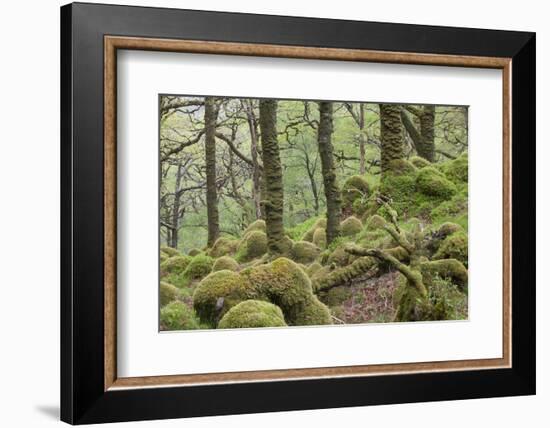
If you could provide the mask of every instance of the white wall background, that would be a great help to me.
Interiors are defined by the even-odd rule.
[[[63,2],[56,0],[28,0],[24,2],[4,2],[0,10],[0,27],[2,47],[0,78],[0,185],[4,203],[0,212],[0,327],[1,331],[0,374],[0,422],[7,427],[41,427],[58,425],[59,387],[59,54],[59,7]],[[549,133],[542,125],[550,114],[547,101],[549,94],[549,73],[550,29],[547,24],[548,15],[544,2],[532,0],[517,1],[497,0],[482,2],[478,0],[462,0],[450,3],[428,0],[394,0],[386,2],[362,2],[347,0],[332,2],[281,0],[269,3],[240,0],[204,0],[194,2],[175,0],[119,1],[127,4],[348,19],[536,31],[538,62],[537,130],[538,220],[538,266],[544,266],[550,254],[543,241],[550,238],[547,221],[550,206],[545,184],[550,182],[550,170],[544,161],[550,158]],[[467,427],[488,424],[502,428],[522,426],[536,427],[547,426],[549,418],[546,407],[550,404],[550,314],[542,304],[550,298],[548,288],[549,274],[538,269],[538,316],[538,395],[533,397],[508,398],[280,413],[166,421],[144,422],[140,426],[235,427],[327,426],[364,426],[391,427],[405,424],[409,427]]]

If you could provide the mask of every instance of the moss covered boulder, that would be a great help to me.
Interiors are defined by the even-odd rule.
[[[326,237],[326,232],[325,228],[319,228],[317,229],[316,229],[313,235],[312,243],[318,247],[322,249],[325,249],[327,244]]]
[[[351,255],[345,250],[344,245],[340,245],[333,250],[328,256],[326,263],[328,265],[334,265],[337,267],[341,267],[346,266],[351,263],[352,259]]]
[[[340,225],[341,231],[342,236],[352,236],[357,234],[362,231],[363,226],[361,222],[356,216],[351,216],[342,221]]]
[[[279,307],[269,302],[256,300],[246,300],[233,307],[223,316],[218,325],[218,329],[239,328],[279,327],[287,326],[284,319],[283,313]]]
[[[451,198],[457,191],[455,184],[446,178],[445,175],[435,168],[433,167],[426,167],[419,170],[416,182],[416,188],[418,192],[428,196],[440,198],[445,200]]]
[[[466,267],[468,264],[468,237],[466,233],[462,231],[458,231],[448,236],[442,241],[433,257],[434,260],[449,259],[456,259],[463,263]]]
[[[262,231],[260,232],[266,233],[266,225],[265,220],[259,219],[252,223],[244,230],[243,235],[244,236],[253,231]]]
[[[253,259],[260,257],[266,253],[268,249],[267,244],[267,235],[263,232],[259,230],[252,230],[246,234],[240,243],[236,255],[236,259],[240,262],[247,262]]]
[[[177,256],[170,257],[160,264],[161,277],[165,274],[177,274],[175,275],[181,274],[185,271],[192,259],[191,257],[184,255],[175,255]]]
[[[307,274],[310,278],[320,270],[324,267],[320,264],[321,263],[315,262],[311,264],[306,268],[306,272]]]
[[[196,248],[193,248],[189,250],[188,253],[189,256],[194,257],[202,253],[202,251]]]
[[[239,264],[232,258],[228,256],[222,256],[215,260],[215,261],[212,268],[212,272],[223,270],[237,271],[239,268]]]
[[[174,301],[161,308],[160,315],[160,322],[161,330],[169,331],[178,330],[190,330],[199,329],[200,327],[199,323],[192,309],[182,302],[178,301]]]
[[[440,167],[441,170],[449,180],[458,185],[460,184],[464,184],[468,182],[468,158],[466,152],[455,159],[442,163]]]
[[[293,320],[293,325],[302,326],[328,325],[332,324],[332,319],[329,308],[324,304],[313,294],[308,300],[295,307],[290,315]]]
[[[201,321],[213,327],[216,327],[218,321],[229,309],[242,301],[250,299],[256,299],[260,297],[259,293],[252,287],[248,281],[243,281],[243,279],[238,273],[227,270],[221,270],[210,274],[200,282],[193,294],[193,302],[194,308]]]
[[[420,264],[420,269],[424,282],[427,287],[437,278],[445,279],[458,286],[461,291],[467,292],[468,282],[468,271],[464,265],[459,261],[455,259],[443,259],[441,260],[437,260],[425,262]]]
[[[163,281],[161,281],[160,284],[160,295],[159,293],[160,305],[161,307],[166,305],[171,302],[177,299],[178,293],[178,288],[173,285]]]
[[[201,279],[210,273],[213,267],[214,259],[204,254],[200,253],[200,254],[192,258],[189,263],[183,274],[184,278],[188,282]]]
[[[409,161],[418,169],[423,168],[427,166],[432,166],[432,163],[425,159],[421,157],[417,156],[412,156]]]
[[[417,169],[413,163],[407,160],[403,159],[396,159],[389,162],[388,166],[388,170],[391,174],[400,176],[405,175],[414,175]]]
[[[356,214],[361,215],[365,210],[368,197],[370,193],[370,187],[367,181],[361,175],[356,175],[348,178],[344,183],[341,190],[342,198],[342,207],[346,210],[350,210]]]
[[[346,285],[331,288],[325,292],[318,293],[320,300],[328,306],[331,307],[339,306],[340,305],[351,297],[352,297],[352,292],[350,287]]]
[[[320,218],[314,223],[310,229],[308,229],[306,233],[302,236],[301,240],[304,241],[312,242],[313,240],[314,233],[319,229],[325,229],[327,223],[326,218]]]
[[[161,253],[163,253],[171,257],[180,255],[180,253],[175,249],[171,247],[166,246],[162,246],[160,249]]]
[[[232,255],[236,252],[239,245],[239,240],[232,239],[224,237],[221,237],[217,239],[208,253],[210,256],[216,258],[228,255]]]
[[[304,264],[308,264],[312,262],[319,256],[320,252],[320,248],[312,243],[305,241],[298,241],[293,244],[291,249],[290,254],[291,259],[298,263]]]

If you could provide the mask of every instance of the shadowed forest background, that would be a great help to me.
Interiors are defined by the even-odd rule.
[[[468,116],[467,107],[179,96],[161,95],[159,101],[160,135],[160,236],[161,244],[160,325],[163,330],[341,324],[375,322],[467,319],[468,263]]]

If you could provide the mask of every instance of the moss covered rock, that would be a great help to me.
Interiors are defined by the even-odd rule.
[[[319,229],[325,229],[326,227],[326,218],[319,218],[307,232],[303,235],[301,240],[304,241],[312,242],[313,240],[314,233]]]
[[[328,256],[326,264],[330,265],[334,265],[337,267],[342,267],[347,265],[351,263],[351,257],[349,253],[345,249],[343,245],[342,245],[335,248]]]
[[[232,255],[236,252],[239,245],[239,240],[232,239],[224,237],[221,237],[217,239],[208,253],[210,256],[216,258],[228,255]]]
[[[414,157],[410,158],[410,162],[418,169],[423,168],[427,166],[431,166],[433,164],[432,163],[425,159],[419,156],[412,156]]]
[[[326,230],[323,228],[320,228],[316,229],[313,235],[313,239],[312,240],[313,244],[322,249],[325,249],[327,244],[326,237]]]
[[[465,266],[459,261],[455,259],[444,259],[440,260],[437,260],[421,263],[420,268],[424,282],[427,287],[437,278],[446,279],[459,287],[460,291],[467,292],[468,282],[468,272]]]
[[[174,301],[161,308],[160,315],[160,322],[161,330],[165,330],[169,331],[174,330],[192,330],[200,328],[199,323],[192,309],[182,302],[178,301]]]
[[[261,256],[267,252],[267,237],[265,233],[259,230],[252,230],[246,234],[240,243],[237,251],[236,258],[239,262],[246,262]]]
[[[332,319],[329,308],[324,304],[313,294],[309,299],[293,308],[291,316],[293,320],[293,325],[298,326],[305,326],[309,325],[313,326],[318,325],[328,325],[332,324]]]
[[[178,288],[173,285],[163,281],[160,281],[160,293],[159,297],[160,301],[160,306],[162,307],[173,301],[177,299],[178,293]]]
[[[419,170],[416,182],[416,189],[421,193],[428,196],[437,197],[443,199],[450,199],[457,191],[455,184],[446,178],[445,175],[433,167],[426,167]]]
[[[161,276],[165,274],[180,274],[184,272],[188,266],[192,259],[191,257],[184,255],[175,255],[177,256],[170,257],[160,264]]]
[[[210,273],[213,267],[214,259],[204,254],[200,253],[191,259],[188,265],[183,274],[184,277],[188,282],[196,280],[201,279]]]
[[[217,325],[218,320],[232,307],[242,301],[250,299],[256,299],[260,297],[258,292],[246,281],[237,273],[229,270],[221,270],[210,274],[200,282],[193,294],[193,302],[194,308],[201,321],[213,327]]]
[[[312,243],[305,241],[298,241],[293,244],[291,249],[290,254],[291,259],[298,263],[304,264],[308,264],[312,262],[319,256],[320,252],[320,248]]]
[[[362,231],[363,226],[360,220],[354,216],[350,216],[341,222],[340,226],[342,235],[345,236],[352,236],[357,234]]]
[[[212,268],[212,272],[223,270],[237,271],[239,267],[238,263],[232,258],[228,256],[223,256],[217,259],[216,259],[214,263]]]
[[[468,182],[468,158],[466,152],[455,159],[442,163],[440,167],[441,170],[449,180],[456,184],[462,184]]]
[[[370,217],[366,221],[365,225],[365,229],[368,231],[375,231],[381,229],[385,227],[387,223],[385,219],[379,215],[374,215]]]
[[[175,249],[171,247],[166,246],[162,246],[160,249],[161,253],[163,253],[171,257],[180,255],[180,253]]]
[[[280,308],[272,303],[256,300],[246,300],[233,307],[223,316],[218,325],[218,329],[237,328],[281,327],[286,326],[283,314]]]
[[[326,291],[319,294],[320,300],[329,307],[334,307],[340,305],[347,300],[352,296],[351,288],[346,285],[334,287]]]
[[[344,183],[341,190],[342,198],[342,205],[344,209],[350,210],[356,214],[362,214],[366,208],[366,202],[370,193],[370,187],[367,181],[361,175],[356,175],[348,178]]]
[[[266,225],[265,220],[259,219],[252,223],[244,230],[243,235],[244,236],[253,231],[260,231],[264,233],[265,235],[266,231]]]
[[[433,257],[434,260],[449,259],[456,259],[463,263],[466,267],[468,264],[468,237],[466,233],[462,231],[458,231],[446,237],[441,243],[437,251]]]
[[[202,253],[202,251],[196,248],[193,248],[189,250],[188,253],[189,256],[194,257]]]
[[[395,175],[401,176],[402,175],[410,175],[415,173],[417,169],[410,161],[403,159],[396,159],[389,162],[388,167],[388,171]]]
[[[312,276],[316,274],[317,272],[323,268],[323,267],[320,263],[316,262],[315,262],[311,264],[306,268],[306,272],[309,277],[312,278]]]

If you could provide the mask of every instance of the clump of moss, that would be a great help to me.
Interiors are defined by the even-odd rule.
[[[403,168],[384,172],[381,178],[379,192],[386,200],[388,198],[392,200],[392,206],[399,214],[403,214],[412,207],[416,189],[416,169],[410,164],[413,169]],[[377,206],[376,200],[373,203],[380,213],[380,210],[384,211],[384,207]]]
[[[281,327],[288,326],[285,322],[283,314],[280,308],[272,303],[256,300],[246,300],[233,307],[223,316],[218,325],[218,329],[237,328]]]
[[[315,262],[311,264],[306,268],[306,272],[309,277],[312,278],[312,276],[316,274],[317,272],[323,268],[323,267],[320,263],[316,262]]]
[[[393,294],[393,301],[395,302],[396,308],[395,321],[399,322],[418,321],[425,321],[433,319],[432,313],[433,309],[428,299],[421,295],[419,291],[414,287],[408,284],[406,278],[401,274],[399,274],[398,281],[398,285]]]
[[[432,163],[425,159],[421,157],[417,156],[414,156],[410,158],[410,162],[418,169],[423,168],[427,166],[431,166],[433,164]]]
[[[468,201],[467,192],[459,192],[448,201],[444,201],[431,210],[430,217],[434,223],[440,223],[450,220],[457,222],[459,217],[462,216],[467,220],[468,206]],[[467,221],[465,226],[467,228]]]
[[[188,265],[183,274],[184,279],[188,282],[195,280],[201,279],[210,273],[213,267],[214,259],[204,254],[201,253],[196,256],[192,258]]]
[[[244,236],[253,231],[260,231],[264,233],[265,235],[266,231],[266,225],[265,220],[259,219],[253,222],[244,230],[243,235]]]
[[[202,251],[196,248],[193,248],[189,250],[188,253],[189,256],[194,257],[202,253]]]
[[[468,266],[468,235],[462,231],[457,231],[444,239],[433,257],[434,260],[447,259],[456,259],[463,263],[466,266]]]
[[[326,218],[321,218],[316,221],[306,233],[302,236],[301,240],[304,241],[312,242],[314,234],[318,229],[325,229],[327,223]]]
[[[338,267],[342,267],[348,265],[351,261],[351,257],[349,253],[345,250],[343,245],[342,245],[335,248],[329,255],[327,259],[327,265],[334,265]]]
[[[215,242],[210,250],[208,254],[212,257],[216,258],[228,255],[234,254],[239,246],[239,240],[231,239],[224,237],[219,237]]]
[[[351,216],[342,221],[340,225],[342,236],[352,236],[357,234],[362,231],[363,226],[360,220],[353,216]]]
[[[299,326],[312,325],[328,325],[332,324],[332,319],[329,308],[324,304],[313,294],[310,298],[293,309],[293,325]]]
[[[199,323],[192,309],[190,308],[182,302],[178,301],[174,301],[161,308],[160,315],[160,322],[161,330],[192,330],[200,328]]]
[[[223,270],[237,271],[239,267],[238,263],[232,258],[228,256],[222,256],[215,260],[215,261],[212,268],[212,272]]]
[[[171,247],[166,246],[162,246],[160,249],[161,252],[164,253],[170,257],[177,256],[181,254],[175,249]]]
[[[246,262],[261,256],[267,252],[267,235],[263,232],[259,230],[252,230],[246,234],[240,243],[237,251],[236,258],[239,262]],[[254,223],[260,222],[259,220]]]
[[[328,306],[331,307],[339,306],[340,305],[347,300],[352,296],[351,288],[346,285],[331,288],[325,292],[321,292],[319,295],[320,300]]]
[[[437,231],[437,234],[442,237],[445,238],[457,232],[463,231],[462,227],[459,225],[455,223],[450,222],[446,222],[442,224],[441,224]]]
[[[320,254],[320,250],[317,246],[312,243],[305,241],[296,241],[293,245],[290,251],[290,255],[291,259],[298,263],[308,264],[314,261]]]
[[[388,167],[388,171],[395,175],[410,175],[415,173],[417,169],[411,162],[404,159],[396,159],[389,162]]]
[[[163,281],[160,281],[160,306],[162,307],[173,301],[177,299],[178,293],[178,288],[173,285]]]
[[[326,240],[326,230],[323,228],[320,228],[316,229],[313,235],[313,239],[312,240],[313,244],[322,249],[326,248],[327,241]]]
[[[168,274],[173,274],[178,275],[184,272],[188,266],[192,259],[188,256],[184,255],[175,255],[177,256],[170,257],[160,264],[161,276]]]
[[[344,183],[341,190],[342,198],[342,205],[345,210],[350,210],[357,214],[362,214],[364,211],[366,202],[370,193],[370,187],[367,181],[361,175],[356,175],[348,178]]]
[[[367,219],[365,226],[366,231],[375,231],[381,229],[383,229],[386,225],[387,224],[385,219],[379,215],[373,215]]]
[[[466,152],[455,159],[441,164],[440,168],[447,178],[457,185],[469,182],[468,181],[468,158]]]
[[[425,195],[445,199],[450,199],[457,191],[455,184],[447,179],[442,173],[433,167],[424,167],[419,172],[416,181],[416,189],[421,193]]]
[[[244,300],[252,299],[256,299],[260,297],[259,293],[252,287],[248,281],[243,281],[243,279],[238,273],[227,270],[221,270],[210,274],[201,281],[195,290],[193,296],[193,302],[194,308],[201,321],[212,327],[216,326],[219,319],[232,307]]]
[[[461,291],[466,292],[468,285],[468,272],[465,266],[459,261],[455,259],[444,259],[440,260],[437,260],[426,262],[420,264],[420,270],[422,274],[423,281],[428,288],[435,278],[439,278],[446,279],[458,286]]]
[[[160,258],[160,263],[161,263],[167,260],[170,256],[167,254],[161,251],[160,253],[159,260]]]

